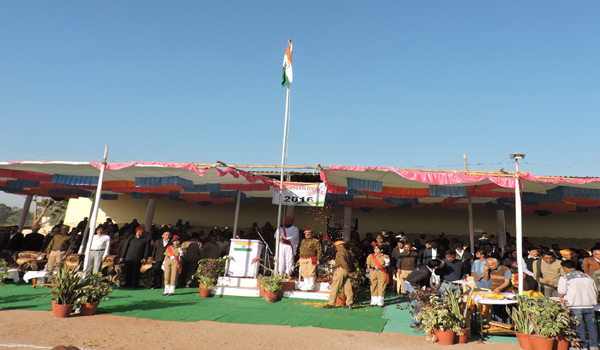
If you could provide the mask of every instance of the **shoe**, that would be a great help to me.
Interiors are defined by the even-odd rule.
[[[323,306],[321,306],[321,308],[326,309],[334,309],[337,307],[332,305],[327,304]]]
[[[166,293],[161,294],[164,296],[168,296],[169,294],[165,292]]]
[[[346,305],[348,306],[343,306],[342,308],[347,310],[351,310],[353,309],[352,305]]]
[[[414,329],[418,329],[419,328],[417,324],[410,324],[410,328]]]

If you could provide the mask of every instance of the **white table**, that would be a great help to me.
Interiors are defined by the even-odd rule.
[[[20,281],[19,273],[18,269],[14,268],[16,269],[8,269],[10,276],[9,276],[4,279],[10,279],[14,281],[16,283]]]
[[[44,270],[40,270],[42,271],[29,271],[24,275],[23,279],[27,284],[31,279],[32,283],[32,288],[35,288],[37,284],[38,285],[46,285],[44,282],[44,278],[47,274],[48,272]],[[41,283],[37,283],[37,279],[41,279]]]

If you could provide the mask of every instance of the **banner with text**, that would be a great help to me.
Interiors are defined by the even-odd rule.
[[[309,183],[287,182],[283,182],[283,192],[281,193],[282,205],[305,206],[324,206],[326,193],[326,187],[324,183]],[[274,189],[272,204],[279,204],[280,190],[279,185],[276,185]]]

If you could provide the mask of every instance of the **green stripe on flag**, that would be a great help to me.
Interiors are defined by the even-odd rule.
[[[287,76],[285,71],[285,67],[283,67],[282,70],[282,77],[283,81],[282,83],[282,87],[288,86],[290,83],[290,82]]]
[[[252,248],[234,248],[234,251],[252,251]]]

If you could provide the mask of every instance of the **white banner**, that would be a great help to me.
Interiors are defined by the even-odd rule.
[[[282,205],[303,206],[324,206],[326,193],[326,187],[324,183],[307,183],[285,182],[283,184],[283,191],[281,195],[282,201]],[[274,189],[272,203],[278,205],[280,196],[279,191],[279,187],[277,184]]]

